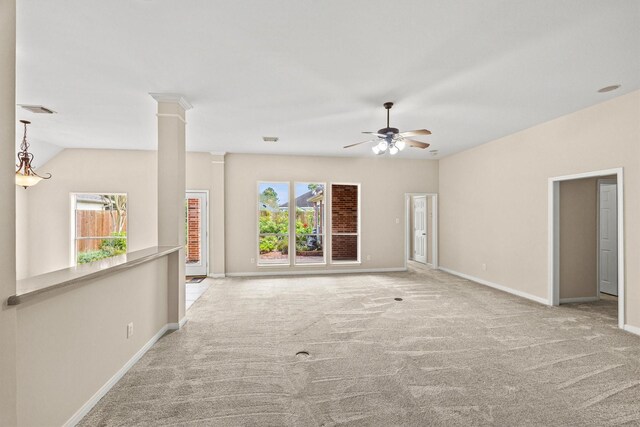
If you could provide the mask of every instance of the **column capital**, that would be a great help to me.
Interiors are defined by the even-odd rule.
[[[186,111],[192,109],[193,107],[192,105],[183,95],[175,93],[152,93],[154,92],[148,94],[155,99],[158,103],[163,102],[168,102],[176,103]]]

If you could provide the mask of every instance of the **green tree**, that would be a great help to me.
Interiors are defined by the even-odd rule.
[[[267,187],[260,195],[260,202],[266,205],[275,209],[279,209],[279,200],[277,192],[271,187]]]
[[[127,196],[119,194],[114,194],[110,195],[101,195],[107,207],[105,208],[110,212],[115,228],[115,233],[123,233],[124,231],[126,221],[127,201]]]

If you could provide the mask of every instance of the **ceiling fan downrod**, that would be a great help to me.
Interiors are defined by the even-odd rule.
[[[387,111],[387,124],[386,128],[388,129],[390,126],[390,110],[393,106],[394,105],[393,102],[385,102],[383,105],[384,107]]]

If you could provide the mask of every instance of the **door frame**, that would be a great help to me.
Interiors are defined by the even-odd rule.
[[[427,250],[431,250],[432,256],[432,263],[427,263],[427,265],[437,270],[439,264],[438,263],[438,193],[405,193],[405,241],[404,268],[408,269],[408,261],[410,250],[410,243],[412,228],[410,223],[411,207],[410,198],[416,196],[425,196],[433,198],[432,208],[433,212],[432,223],[432,246]],[[427,210],[427,217],[428,215],[428,208]]]
[[[603,178],[597,180],[597,223],[597,237],[598,235],[597,244],[597,284],[597,298],[600,299],[600,255],[601,257],[600,248],[600,242],[601,238],[600,231],[600,184],[616,184],[617,189],[617,180],[610,178]],[[619,276],[617,285],[619,294],[619,282]],[[615,208],[618,209],[617,203]],[[619,226],[617,223],[617,227],[619,230]],[[616,255],[619,256],[619,254]]]
[[[623,168],[616,168],[548,178],[548,304],[554,306],[558,306],[560,302],[559,293],[559,273],[560,261],[559,252],[560,240],[560,223],[559,219],[560,211],[560,182],[585,178],[598,177],[604,177],[616,174],[617,181],[618,259],[618,327],[625,330],[625,265],[624,242],[624,191]]]
[[[185,192],[185,201],[186,197],[189,193],[203,193],[205,196],[205,211],[203,216],[202,214],[203,221],[206,225],[206,229],[204,241],[205,253],[206,253],[205,262],[205,274],[208,278],[210,270],[210,263],[209,261],[211,256],[210,252],[209,238],[210,234],[209,207],[209,190],[205,190],[187,189]],[[186,254],[185,256],[185,276],[186,274]]]

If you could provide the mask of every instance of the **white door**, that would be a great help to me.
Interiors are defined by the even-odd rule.
[[[207,276],[208,247],[207,212],[208,212],[207,193],[203,192],[189,191],[186,195],[185,203],[186,217],[185,234],[186,232],[185,247],[186,266],[185,273],[188,276]]]
[[[599,217],[599,287],[601,292],[617,296],[618,294],[618,265],[617,248],[618,244],[617,239],[617,184],[609,180],[601,180],[599,183]]]
[[[426,254],[427,246],[427,227],[426,229],[427,221],[427,207],[426,196],[416,196],[414,199],[414,223],[413,227],[414,241],[414,260],[418,262],[425,263],[427,262],[427,252]]]

